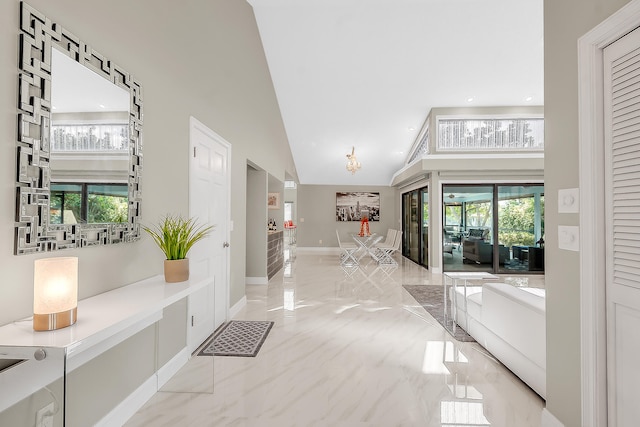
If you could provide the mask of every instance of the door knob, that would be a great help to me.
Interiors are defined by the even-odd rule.
[[[230,246],[228,242],[224,242],[223,244],[223,248],[229,247]]]

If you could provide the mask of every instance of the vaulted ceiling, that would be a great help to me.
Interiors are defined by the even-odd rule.
[[[389,185],[394,173],[401,168],[430,109],[435,107],[543,105],[543,0],[247,0],[253,7],[299,179],[301,184],[354,185]],[[344,166],[353,147],[362,167],[355,175],[350,174]]]

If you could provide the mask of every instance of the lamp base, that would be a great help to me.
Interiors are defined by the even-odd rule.
[[[66,311],[48,314],[33,314],[33,329],[36,331],[49,331],[64,328],[74,324],[77,319],[77,307]]]

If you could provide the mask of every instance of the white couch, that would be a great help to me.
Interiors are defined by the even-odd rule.
[[[450,299],[457,310],[457,323],[461,326],[480,344],[484,347],[543,398],[546,398],[546,338],[545,293],[544,289],[518,287],[502,283],[487,283],[482,286],[467,286],[465,303],[465,287],[456,287],[456,299],[453,298],[453,287],[450,291]]]

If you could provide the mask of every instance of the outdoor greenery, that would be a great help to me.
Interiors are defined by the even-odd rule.
[[[535,220],[535,201],[533,197],[525,197],[499,201],[498,231],[499,243],[509,247],[513,245],[535,246],[536,240],[534,232]],[[544,234],[544,197],[541,197],[541,226],[542,234]]]
[[[69,192],[71,191],[60,192],[52,191],[51,195],[50,218],[50,224],[61,224],[66,221],[68,223],[88,223],[92,224],[101,223],[126,223],[128,220],[128,197],[92,194],[89,194],[87,198],[87,217],[83,219],[82,212],[82,194],[79,192]],[[73,220],[69,222],[69,218],[63,218],[70,213],[73,214]],[[63,201],[64,199],[64,212],[62,211]]]
[[[102,195],[88,195],[88,202],[87,223],[119,223],[128,222],[128,197],[122,197]]]
[[[445,225],[454,225],[456,226],[462,224],[462,206],[458,204],[445,204]]]
[[[143,229],[150,234],[153,239],[163,252],[168,260],[172,260],[185,259],[189,251],[194,244],[207,236],[213,230],[214,226],[199,225],[194,218],[185,219],[180,216],[171,216],[167,215],[158,224],[152,227],[143,226]]]
[[[492,210],[491,205],[493,204],[489,201],[483,202],[467,203],[466,208],[466,215],[467,227],[477,227],[488,228],[492,226]]]
[[[535,246],[536,242],[535,233],[535,197],[520,197],[506,200],[500,200],[498,204],[498,242],[508,247],[515,245]],[[467,229],[477,227],[488,228],[492,227],[492,214],[490,202],[466,203],[465,210],[466,225]],[[462,206],[457,204],[445,205],[445,225],[457,225],[462,224]],[[541,234],[544,234],[544,195],[540,199],[541,210],[540,214],[541,226]]]

